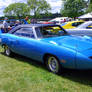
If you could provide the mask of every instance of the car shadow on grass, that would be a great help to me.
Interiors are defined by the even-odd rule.
[[[67,69],[63,69],[63,71],[59,76],[66,78],[73,81],[78,82],[82,84],[92,86],[92,70],[81,70]],[[24,62],[34,66],[37,67],[41,68],[47,71],[47,70],[44,64],[41,63],[36,61],[23,56],[16,54],[15,53],[13,57],[10,58],[13,58],[21,62]],[[5,54],[1,52],[2,56],[3,55]],[[48,70],[48,72],[49,72],[49,71]],[[57,74],[57,76],[58,76],[58,75]]]
[[[22,62],[27,63],[36,67],[40,67],[46,69],[45,65],[38,61],[33,60],[24,56],[17,54],[14,53],[11,57],[8,58],[12,58],[15,59],[19,62]],[[0,52],[0,54],[5,55],[3,56],[9,57],[7,56],[2,52]]]
[[[65,78],[69,79],[73,81],[78,82],[82,84],[91,86],[92,88],[92,70],[80,70],[68,69],[64,69],[63,73],[59,76],[61,76]]]

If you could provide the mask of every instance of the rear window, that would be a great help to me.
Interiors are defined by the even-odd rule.
[[[31,28],[22,28],[13,33],[16,34],[14,35],[20,36],[32,38],[35,38],[33,31],[33,29]]]

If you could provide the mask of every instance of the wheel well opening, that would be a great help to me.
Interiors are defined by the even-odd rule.
[[[62,69],[62,65],[60,63],[59,59],[57,58],[58,57],[52,54],[46,53],[43,57],[44,62],[44,66],[45,64],[48,69],[49,70],[54,73],[59,74],[60,74]],[[47,59],[51,58],[50,57],[55,57],[57,60],[56,62],[58,63],[58,68],[59,66],[58,71],[59,72],[54,72],[51,70],[48,62]],[[51,56],[49,57],[47,56]]]
[[[52,56],[56,57],[56,56],[49,53],[46,53],[43,57],[44,64],[46,65],[46,60],[48,56]]]
[[[2,47],[6,46],[6,44],[2,44]]]

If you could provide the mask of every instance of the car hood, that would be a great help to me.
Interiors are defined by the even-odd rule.
[[[92,38],[87,36],[82,37],[78,36],[61,36],[59,37],[46,38],[40,40],[46,42],[47,42],[47,43],[59,46],[63,46],[67,48],[74,49],[79,50],[77,51],[82,51],[90,49],[92,49]]]

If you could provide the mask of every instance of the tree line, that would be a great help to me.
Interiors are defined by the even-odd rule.
[[[27,3],[15,3],[11,4],[7,7],[5,8],[3,12],[4,12],[4,15],[10,17],[8,16],[12,17],[11,16],[15,18],[20,18],[18,19],[23,18],[26,16],[30,16],[31,14],[31,17],[36,18],[45,18],[45,17],[47,18],[52,17],[53,14],[51,12],[51,7],[49,3],[45,0],[27,0]],[[89,0],[88,1],[86,0],[62,0],[63,2],[63,6],[60,11],[60,15],[70,17],[77,17],[88,12],[92,12],[92,0],[90,0],[90,2],[89,4],[88,2]],[[58,14],[58,12],[56,16],[53,17],[57,17]]]
[[[62,0],[64,3],[64,7],[59,11],[63,14],[62,15],[70,17],[77,17],[86,13],[88,13],[92,12],[92,0],[90,0],[90,3],[89,0]]]
[[[44,0],[27,0],[27,3],[15,3],[11,4],[7,7],[3,10],[5,11],[3,11],[5,16],[15,16],[19,18],[24,17],[30,15],[34,15],[35,18],[40,17],[42,16],[39,14],[43,13],[42,14],[50,15],[50,12],[49,12],[51,9],[50,4],[49,4]]]

